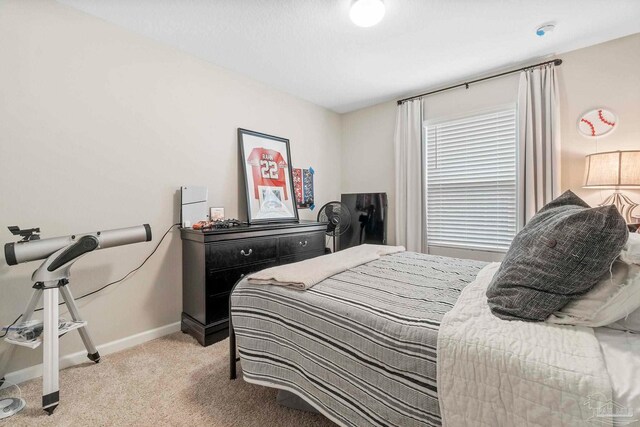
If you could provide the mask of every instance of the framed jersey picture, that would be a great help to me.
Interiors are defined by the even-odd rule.
[[[247,199],[247,218],[249,223],[280,222],[298,222],[298,215],[295,197],[288,139],[239,128],[238,133],[238,138]]]

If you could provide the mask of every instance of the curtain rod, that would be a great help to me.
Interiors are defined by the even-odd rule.
[[[465,87],[468,89],[470,84],[472,84],[499,77],[507,75],[545,65],[553,63],[554,65],[558,66],[562,64],[562,59],[555,59],[536,64],[512,70],[481,78],[476,79],[471,81],[458,84],[413,96],[396,101],[398,105],[410,100],[421,98],[426,96],[457,88],[461,87]]]

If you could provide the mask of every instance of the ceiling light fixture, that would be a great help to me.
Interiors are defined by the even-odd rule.
[[[349,15],[354,24],[360,27],[370,27],[379,23],[383,18],[385,14],[385,7],[382,0],[357,0],[352,4]]]

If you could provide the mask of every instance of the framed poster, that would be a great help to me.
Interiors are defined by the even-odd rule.
[[[315,206],[314,203],[314,191],[313,182],[314,170],[310,166],[309,169],[294,168],[293,171],[294,188],[295,192],[297,208],[302,209],[309,208],[307,209],[313,210]]]
[[[245,183],[245,188],[247,200],[247,219],[250,224],[272,222],[298,222],[298,216],[293,185],[293,180],[288,139],[239,128],[238,133],[238,139]]]

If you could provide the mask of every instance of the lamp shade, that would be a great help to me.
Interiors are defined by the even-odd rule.
[[[585,165],[584,188],[640,188],[640,150],[634,151],[621,151],[598,153],[592,154],[585,157]]]

